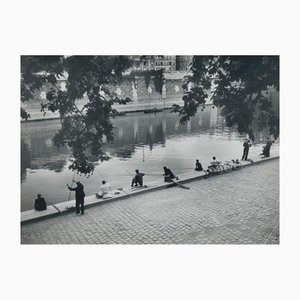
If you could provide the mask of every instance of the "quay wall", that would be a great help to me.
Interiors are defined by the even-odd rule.
[[[110,87],[110,89],[114,94],[120,98],[130,98],[131,102],[126,105],[115,104],[114,108],[121,112],[141,111],[148,108],[169,108],[174,104],[183,104],[182,98],[183,94],[182,86],[184,82],[184,77],[187,73],[177,72],[170,74],[165,74],[165,81],[162,88],[162,94],[157,91],[152,77],[147,88],[144,77],[136,77],[135,80],[130,78],[126,78],[119,84]],[[41,104],[47,102],[46,97],[46,90],[43,90],[36,94],[36,97],[27,103],[22,103],[22,107],[29,113],[31,117],[29,120],[48,119],[60,117],[58,113],[47,112],[45,113],[41,112]],[[77,105],[79,108],[86,104],[88,100],[85,96],[84,98],[77,101]]]

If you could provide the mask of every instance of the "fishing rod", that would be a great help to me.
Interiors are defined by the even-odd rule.
[[[123,192],[131,197],[132,195],[127,192],[122,188],[124,187],[121,187],[117,189]]]
[[[133,176],[133,174],[128,171],[124,166],[120,166],[130,175]]]
[[[145,173],[145,175],[154,176],[162,176],[165,174],[156,174],[158,173],[154,174],[150,173]]]
[[[71,188],[72,188],[75,176],[75,171],[74,169],[73,176],[71,186]],[[68,201],[70,201],[71,191],[71,190],[69,192]]]

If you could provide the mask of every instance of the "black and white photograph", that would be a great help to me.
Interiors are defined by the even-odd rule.
[[[269,55],[241,56],[227,55],[202,56],[196,55],[175,55],[89,56],[66,55],[62,56],[21,56],[21,244],[279,244],[279,150],[280,146],[279,125],[279,56]]]
[[[241,300],[266,299],[279,300],[300,298],[297,275],[300,265],[298,178],[297,165],[299,144],[298,129],[299,45],[298,41],[299,9],[296,1],[183,1],[63,1],[12,0],[1,3],[1,91],[2,95],[1,140],[1,293],[2,299],[66,299],[145,300],[168,299]]]

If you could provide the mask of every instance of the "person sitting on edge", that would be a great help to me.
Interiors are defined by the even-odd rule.
[[[109,193],[110,187],[109,183],[103,180],[102,183],[102,184],[99,191],[96,195],[97,198],[104,198],[102,199],[112,197],[111,193],[110,195]]]
[[[269,137],[265,146],[264,146],[261,154],[259,155],[263,155],[265,157],[270,157],[270,149],[272,145],[272,142],[270,138]],[[274,144],[274,141],[273,142]]]
[[[210,166],[207,167],[212,170],[212,171],[216,169],[215,168],[220,164],[218,163],[220,162],[216,161],[216,157],[214,156],[212,159],[214,160],[212,161]]]
[[[42,195],[40,194],[38,194],[37,197],[38,197],[35,201],[35,202],[34,206],[35,210],[40,211],[46,210],[47,208],[46,202],[44,198],[40,196]]]
[[[196,164],[195,171],[203,171],[202,165],[201,164],[197,158],[196,160]]]
[[[179,178],[175,176],[171,170],[164,166],[163,168],[164,170],[164,181],[166,182],[170,182],[174,179],[178,179]]]
[[[136,172],[136,173],[132,180],[131,186],[133,187],[134,185],[137,186],[139,185],[141,188],[143,185],[143,176],[145,175],[144,173],[140,173],[138,169],[134,171]]]

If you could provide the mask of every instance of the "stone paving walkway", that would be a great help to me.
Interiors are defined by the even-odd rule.
[[[28,244],[279,244],[279,158],[230,173],[188,183],[190,190],[175,187],[156,191],[114,202],[104,204],[86,209],[85,216],[77,216],[69,214],[21,226],[21,244]]]

